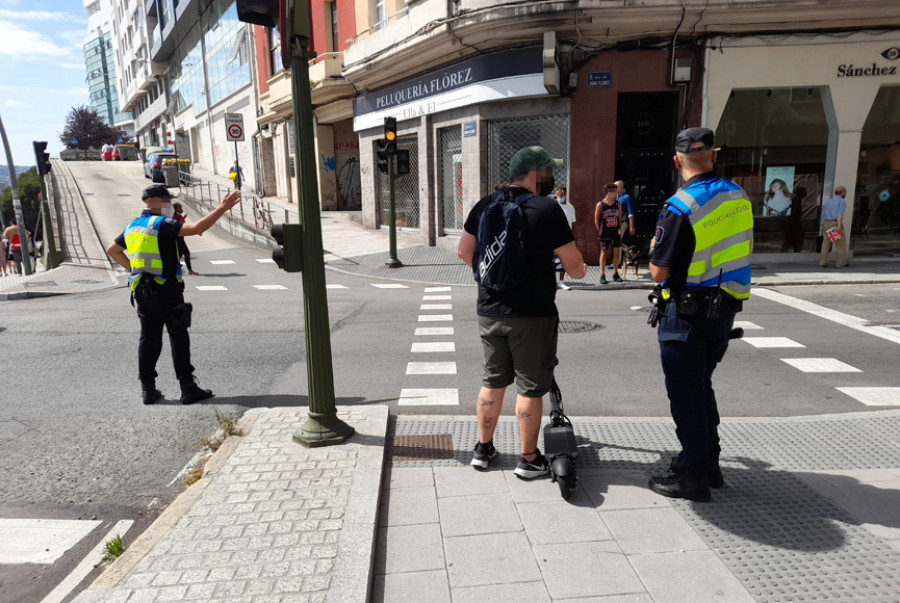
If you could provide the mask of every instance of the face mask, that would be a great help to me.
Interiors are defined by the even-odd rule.
[[[173,204],[164,204],[160,209],[160,215],[166,218],[172,218],[175,212]]]
[[[548,196],[555,188],[555,180],[552,175],[548,180],[541,182],[538,194],[542,196]]]
[[[566,197],[560,197],[556,200],[558,200],[558,202],[562,204],[566,202]]]

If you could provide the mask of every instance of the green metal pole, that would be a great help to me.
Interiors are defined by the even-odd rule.
[[[53,221],[50,212],[49,196],[48,193],[49,188],[46,184],[45,178],[50,177],[50,173],[39,176],[41,182],[44,223],[44,236],[46,256],[45,254],[46,269],[52,269],[57,267],[61,264],[55,242],[55,237],[53,231]],[[38,167],[39,172],[42,170]]]
[[[394,168],[395,162],[395,154],[389,154],[388,159],[389,193],[389,252],[390,260],[384,264],[390,268],[395,268],[403,266],[402,262],[397,257],[396,224],[396,214],[395,185],[396,181]]]
[[[309,38],[295,35],[291,40],[281,42],[291,44],[291,72],[296,152],[298,207],[302,230],[301,243],[303,258],[303,288],[309,404],[308,420],[293,436],[294,441],[308,447],[318,447],[343,443],[353,435],[355,430],[337,417],[335,402],[332,358],[324,267],[321,221],[317,190],[317,175],[308,62],[312,55],[308,52]]]

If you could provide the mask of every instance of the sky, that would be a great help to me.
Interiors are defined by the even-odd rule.
[[[68,114],[73,107],[89,104],[83,46],[87,31],[87,15],[82,0],[0,0],[0,117],[6,130],[15,164],[30,166],[35,164],[32,141],[47,141],[50,154],[56,157],[64,148],[59,139]],[[6,165],[8,160],[0,144],[0,163]]]

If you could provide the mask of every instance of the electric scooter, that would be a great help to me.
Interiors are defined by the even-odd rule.
[[[550,416],[550,423],[544,427],[544,447],[550,470],[551,479],[559,485],[560,492],[564,500],[569,500],[573,489],[577,487],[575,461],[578,456],[573,425],[563,411],[562,394],[554,378],[549,392],[551,405]]]

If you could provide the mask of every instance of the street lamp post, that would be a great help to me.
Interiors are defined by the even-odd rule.
[[[17,181],[14,164],[6,132],[0,117],[0,135],[2,139],[8,165],[10,178],[13,204],[21,248],[22,262],[24,273],[27,276],[32,274],[31,264],[23,212],[17,189]]]

